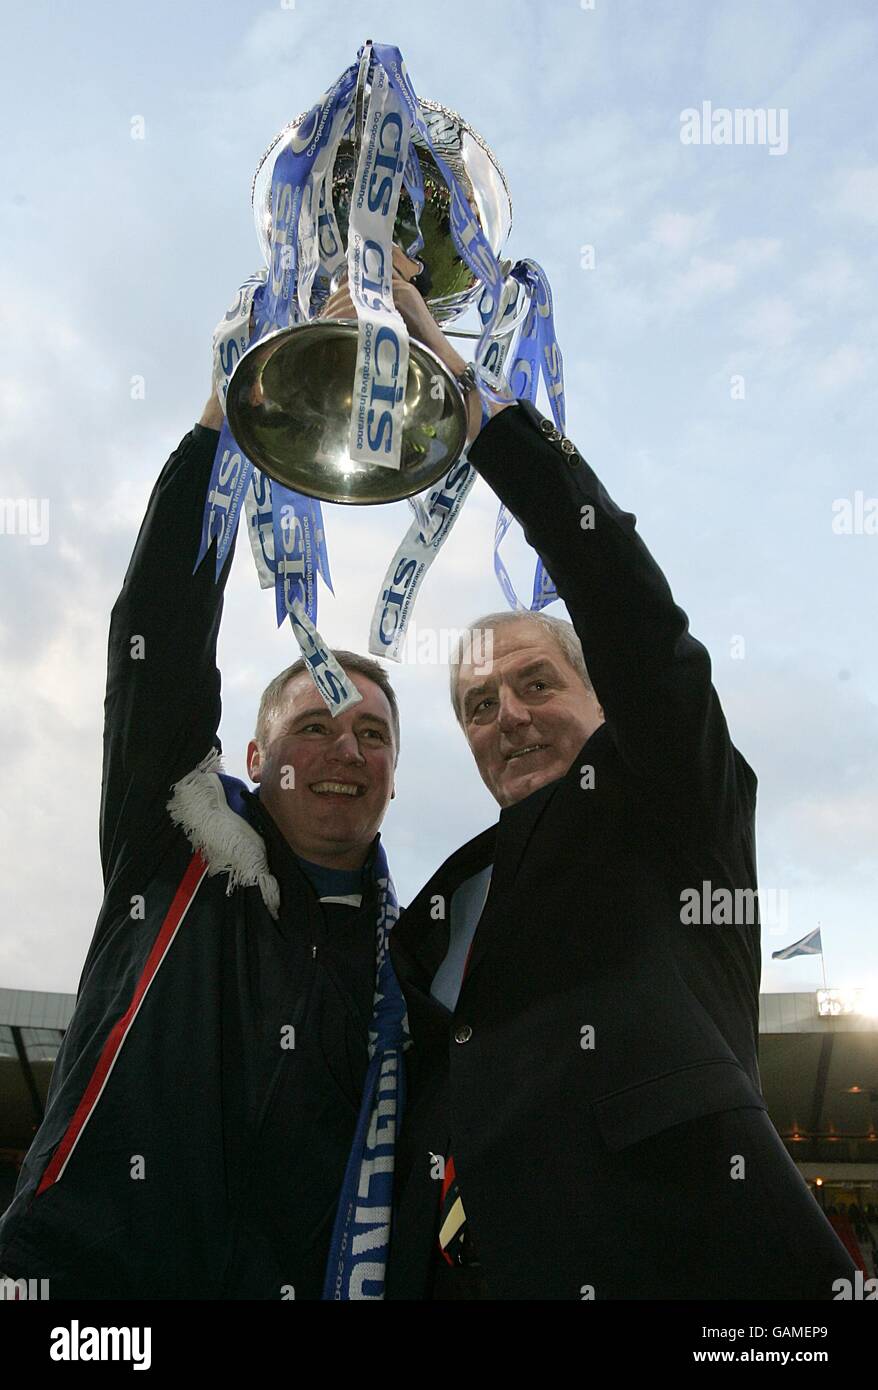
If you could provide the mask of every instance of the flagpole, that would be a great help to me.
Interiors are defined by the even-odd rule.
[[[822,931],[821,934],[821,950],[820,952],[823,977],[823,987],[825,991],[827,989],[826,978],[825,959],[822,946]],[[821,931],[821,925],[818,920],[818,931]]]

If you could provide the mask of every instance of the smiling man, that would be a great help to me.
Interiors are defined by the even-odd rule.
[[[393,775],[399,743],[398,713],[386,675],[378,663],[345,651],[340,658],[362,699],[342,716],[331,717],[318,695],[312,678],[300,661],[276,678],[262,695],[255,734],[246,751],[250,779],[260,785],[260,800],[293,850],[305,861],[313,861],[337,871],[361,870],[393,793]]]
[[[217,734],[221,711],[216,646],[231,555],[215,584],[212,558],[191,573],[222,415],[214,398],[166,464],[155,487],[110,624],[100,834],[105,895],[80,984],[75,1010],[55,1064],[44,1118],[24,1162],[12,1204],[0,1222],[0,1268],[6,1276],[48,1278],[51,1298],[306,1300],[381,1295],[387,1226],[371,1222],[365,1257],[345,1223],[335,1224],[342,1190],[358,1192],[389,1155],[369,1153],[379,1104],[385,1138],[395,1112],[396,1092],[369,1067],[373,1053],[393,1078],[404,1041],[403,1002],[386,955],[386,933],[397,914],[378,832],[393,793],[400,732],[396,699],[382,666],[366,656],[335,652],[362,699],[332,719],[302,660],[278,674],[262,696],[246,763],[256,791],[223,771]]]
[[[489,614],[473,626],[492,633],[492,671],[486,678],[469,663],[452,665],[452,703],[457,718],[465,731],[482,780],[501,807],[509,806],[566,773],[578,751],[603,720],[603,711],[592,688],[578,642],[571,628],[545,615],[527,615],[509,612]]]

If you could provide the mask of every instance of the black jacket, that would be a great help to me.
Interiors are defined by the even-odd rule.
[[[0,1270],[12,1276],[49,1278],[51,1298],[319,1298],[336,1204],[359,1112],[374,984],[376,899],[369,887],[361,909],[323,908],[270,815],[240,781],[219,777],[220,676],[216,666],[216,643],[230,558],[215,585],[213,550],[193,576],[202,511],[218,434],[196,426],[171,457],[157,481],[110,625],[100,834],[105,896],[79,985],[76,1007],[53,1070],[44,1119],[24,1162],[13,1202],[0,1222]]]
[[[501,1299],[831,1297],[831,1279],[854,1269],[766,1116],[757,1063],[760,954],[758,923],[682,925],[680,895],[690,888],[755,889],[755,775],[729,738],[705,648],[692,637],[662,574],[635,531],[635,518],[615,506],[590,467],[532,406],[521,402],[490,421],[469,452],[472,462],[525,528],[569,608],[605,718],[564,777],[501,812],[498,823],[449,858],[402,916],[391,939],[392,959],[407,1001],[415,1048],[409,1053],[409,1101],[398,1158],[395,1236],[389,1270],[388,1297],[430,1297],[439,1189],[435,1156],[453,1154],[467,1221],[490,1297]],[[431,981],[448,948],[449,924],[435,909],[465,878],[493,862],[491,885],[454,1015],[429,996]],[[734,1154],[744,1158],[744,1176],[730,1177]]]

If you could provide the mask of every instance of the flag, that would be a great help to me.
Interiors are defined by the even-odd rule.
[[[807,955],[822,954],[821,929],[817,927],[795,943],[778,951],[772,953],[772,959],[787,959],[800,955]]]

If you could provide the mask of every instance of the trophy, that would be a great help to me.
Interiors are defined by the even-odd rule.
[[[297,492],[326,501],[361,504],[389,502],[421,492],[446,474],[465,446],[467,418],[464,396],[450,370],[426,346],[411,340],[402,421],[400,466],[352,460],[347,444],[358,346],[358,320],[309,320],[267,333],[238,362],[227,389],[226,410],[232,434],[246,456],[269,477]],[[426,269],[416,280],[436,321],[444,326],[461,317],[480,297],[486,287],[458,253],[451,232],[451,192],[440,172],[430,144],[452,170],[496,258],[511,229],[512,207],[504,172],[484,140],[459,114],[433,101],[421,100],[417,103],[430,139],[414,130],[409,155],[418,162],[423,201],[418,211],[406,187],[400,190],[392,238],[402,249],[422,241],[418,255]],[[368,41],[359,66],[350,129],[338,143],[323,194],[333,216],[321,220],[341,241],[334,254],[347,247],[350,215],[363,136],[365,110],[371,91]],[[281,131],[261,158],[250,192],[259,240],[267,265],[272,259],[272,175],[279,153],[300,135],[310,113],[304,111]],[[329,293],[341,282],[342,266],[328,280]],[[462,330],[454,336],[479,338],[479,332]],[[512,333],[518,320],[504,323],[504,333]],[[308,307],[312,313],[320,301],[315,295]]]
[[[563,363],[554,332],[551,291],[545,273],[534,260],[500,261],[513,216],[504,171],[482,137],[456,111],[416,96],[399,49],[367,40],[351,63],[313,106],[282,129],[261,158],[250,191],[264,267],[244,282],[214,336],[214,383],[225,414],[206,496],[197,569],[215,540],[215,575],[219,579],[243,511],[260,584],[275,591],[278,625],[287,618],[329,710],[339,712],[360,697],[317,630],[318,575],[332,591],[322,503],[376,504],[408,499],[414,517],[387,571],[372,617],[369,651],[398,661],[417,594],[476,479],[465,452],[468,413],[465,391],[478,390],[486,419],[489,402],[534,398],[543,378],[557,429],[564,429]],[[394,244],[423,265],[414,282],[446,335],[473,339],[473,360],[458,380],[434,352],[410,336],[392,298]],[[511,608],[521,607],[498,550],[513,518],[501,506],[494,537],[494,570]],[[356,319],[322,319],[321,311],[346,274]],[[558,595],[538,559],[531,608],[540,609]],[[449,327],[474,308],[480,328]]]

